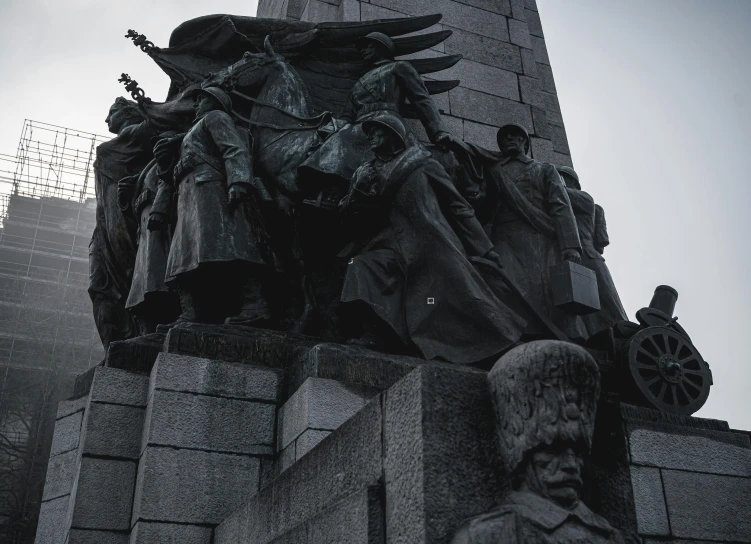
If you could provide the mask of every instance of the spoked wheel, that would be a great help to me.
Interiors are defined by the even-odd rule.
[[[630,341],[628,351],[628,366],[636,388],[648,405],[664,412],[685,415],[691,415],[700,409],[706,401],[712,384],[711,373],[707,364],[696,349],[687,338],[667,327],[648,327],[637,332]]]

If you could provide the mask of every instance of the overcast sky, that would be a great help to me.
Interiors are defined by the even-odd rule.
[[[672,284],[680,293],[676,314],[713,370],[715,385],[700,416],[728,420],[733,427],[751,430],[751,358],[747,347],[751,323],[750,259],[749,254],[751,191],[746,161],[751,160],[751,32],[751,0],[537,0],[574,162],[584,186],[605,209],[612,243],[605,255],[629,315],[648,304],[656,284]],[[132,27],[160,46],[166,46],[171,30],[184,20],[209,13],[255,14],[255,1],[139,0],[120,1],[88,0],[0,0],[0,120],[0,153],[14,153],[25,118],[106,134],[104,119],[114,97],[123,93],[117,80],[121,72],[128,72],[155,101],[165,98],[168,78],[123,35]]]

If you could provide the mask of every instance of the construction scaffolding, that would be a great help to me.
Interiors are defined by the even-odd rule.
[[[0,154],[0,334],[0,542],[16,544],[33,542],[57,403],[68,394],[74,377],[102,359],[103,353],[94,322],[88,292],[88,244],[94,229],[96,208],[93,168],[96,146],[108,139],[94,134],[28,120],[24,124],[16,155]]]

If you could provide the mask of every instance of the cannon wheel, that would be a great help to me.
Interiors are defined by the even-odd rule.
[[[636,333],[629,343],[627,363],[635,385],[644,400],[653,407],[664,412],[683,415],[691,415],[700,409],[706,401],[712,381],[708,365],[687,338],[667,327],[649,327]]]

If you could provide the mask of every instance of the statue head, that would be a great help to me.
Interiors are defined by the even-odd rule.
[[[109,131],[114,134],[119,134],[122,130],[128,126],[142,122],[144,117],[136,102],[122,97],[117,97],[109,110],[108,115],[105,120],[108,126]]]
[[[372,151],[379,156],[385,157],[397,154],[407,148],[406,137],[407,139],[406,129],[403,123],[396,116],[386,113],[382,113],[372,118],[367,120],[362,123],[362,127],[367,136]]]
[[[356,46],[364,60],[368,64],[373,64],[382,60],[393,60],[395,56],[395,47],[392,39],[383,33],[377,32],[373,32],[356,40]]]
[[[522,125],[515,123],[505,125],[498,130],[497,137],[497,141],[499,148],[504,156],[514,156],[528,153],[530,145],[530,138],[526,129]]]
[[[196,120],[201,118],[211,111],[216,110],[220,110],[231,115],[232,109],[232,101],[228,94],[223,90],[218,87],[210,86],[196,89],[193,93],[195,116]]]
[[[565,508],[572,509],[577,506],[582,482],[582,469],[591,445],[599,386],[599,372],[596,363],[586,350],[572,343],[546,340],[527,343],[508,352],[494,365],[488,377],[496,419],[497,436],[504,465],[510,475],[514,489],[532,492],[552,500]]]
[[[578,175],[573,168],[566,166],[558,166],[557,169],[566,186],[577,190],[581,190],[581,187]]]

